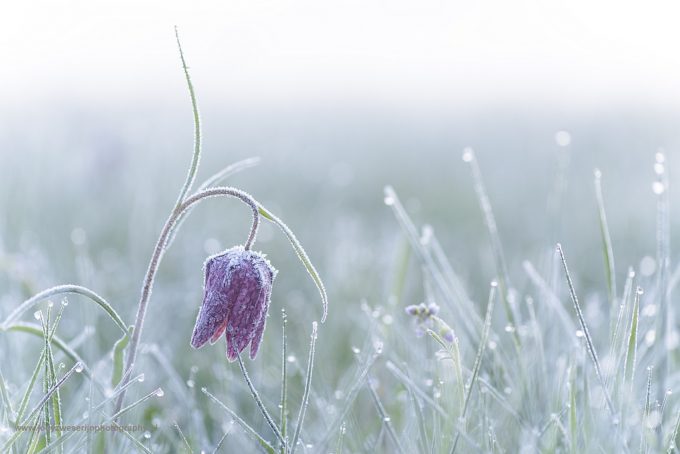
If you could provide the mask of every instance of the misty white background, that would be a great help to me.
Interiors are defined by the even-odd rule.
[[[2,63],[0,97],[5,103],[67,98],[90,100],[115,99],[133,94],[162,97],[181,83],[172,26],[178,25],[200,94],[253,101],[348,96],[440,102],[532,102],[566,106],[579,106],[622,101],[669,107],[680,101],[679,4],[668,1],[545,1],[541,0],[423,1],[327,1],[293,0],[281,1],[243,0],[186,2],[174,1],[61,1],[4,2],[0,16],[0,59]]]

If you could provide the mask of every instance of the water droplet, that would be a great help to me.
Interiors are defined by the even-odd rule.
[[[656,268],[656,261],[653,257],[649,256],[645,256],[641,259],[639,267],[640,273],[644,276],[651,276],[655,272]]]
[[[47,306],[50,308],[52,308],[54,305],[53,300],[52,302],[51,300],[47,302]]]
[[[72,230],[70,237],[73,244],[74,244],[78,246],[82,245],[86,242],[86,238],[87,239],[85,230],[79,227],[77,227]]]
[[[601,179],[602,175],[601,170],[596,168],[594,171],[594,175],[597,180]]]
[[[663,152],[662,151],[658,151],[660,152],[655,153],[655,159],[657,163],[661,163],[661,164],[665,162],[665,156]]]
[[[61,301],[61,305],[64,307],[68,306],[69,303],[67,299],[65,298]]]
[[[564,147],[568,146],[571,142],[571,135],[568,131],[560,130],[555,135],[555,142],[556,142],[558,146]]]
[[[665,190],[665,187],[663,183],[659,181],[656,181],[652,183],[652,191],[657,195],[663,194]]]
[[[351,349],[354,354],[359,354],[361,352],[359,348],[354,346],[353,345]]]
[[[151,437],[151,433],[149,431],[145,431],[143,435],[144,438],[146,439],[150,439]]]
[[[296,361],[296,357],[294,355],[290,355],[287,357],[287,361],[290,363],[294,363]]]
[[[658,307],[656,304],[647,304],[642,310],[642,316],[648,317],[652,317],[656,315]]]
[[[642,295],[644,294],[644,290],[640,287],[637,287],[636,292],[638,295]]]
[[[190,368],[190,372],[193,374],[196,374],[197,373],[199,369],[198,366],[195,365]]]
[[[575,334],[576,334],[576,337],[581,338],[585,336],[584,332],[581,330],[577,330]]]
[[[657,162],[657,163],[654,164],[654,170],[657,175],[661,175],[664,173],[665,169],[663,164]]]
[[[82,363],[78,362],[75,366],[74,371],[77,373],[81,373],[84,369],[84,367]]]
[[[491,281],[490,286],[494,288],[498,287],[498,282],[496,280],[492,280],[494,281]]]
[[[41,320],[42,316],[42,311],[40,310],[34,312],[34,318],[37,320]]]
[[[90,412],[87,411],[83,412],[82,417],[83,419],[87,419],[89,417],[89,413]]]
[[[385,195],[384,200],[385,205],[390,206],[394,205],[395,201],[394,197],[390,196],[386,196]]]
[[[205,393],[207,392],[207,388],[206,387],[202,387],[201,390],[204,394]]]
[[[194,388],[195,384],[194,380],[190,380],[192,379],[188,380],[187,379],[186,383],[189,388]]]
[[[513,325],[509,324],[505,326],[505,332],[510,333],[514,333],[515,331],[515,327]]]
[[[155,392],[155,395],[158,397],[163,397],[165,394],[163,389],[162,388],[158,388]]]
[[[471,162],[474,158],[474,152],[472,148],[471,147],[467,147],[463,149],[462,160],[465,162]]]
[[[656,339],[656,332],[654,329],[650,329],[645,335],[644,340],[645,338],[645,343],[649,346],[653,345]]]
[[[383,418],[383,421],[386,422],[390,422],[391,420],[392,419],[388,416],[387,416]]]
[[[488,348],[491,350],[495,350],[497,347],[497,343],[494,341],[492,340],[488,342]]]
[[[138,376],[137,381],[141,383],[142,382],[144,382],[145,378],[145,377],[144,373],[143,373]]]
[[[334,393],[334,395],[335,399],[340,400],[344,398],[344,392],[340,390],[336,390]]]

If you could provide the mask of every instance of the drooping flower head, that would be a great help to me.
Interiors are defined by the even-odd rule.
[[[227,358],[232,362],[250,344],[250,358],[255,358],[263,336],[273,283],[276,271],[262,254],[238,246],[208,258],[204,267],[204,297],[192,335],[191,344],[193,348],[201,348],[208,340],[212,344],[216,342],[222,334],[226,333],[227,349]]]

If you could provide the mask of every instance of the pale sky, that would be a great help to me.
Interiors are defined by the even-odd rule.
[[[281,0],[159,1],[35,0],[5,2],[0,13],[0,57],[2,61],[0,99],[13,100],[52,97],[129,97],[135,94],[161,96],[181,82],[172,26],[178,25],[195,82],[203,93],[254,100],[343,97],[395,97],[437,100],[519,100],[580,104],[635,100],[670,107],[680,103],[680,3],[676,1],[574,0],[561,2],[546,0],[345,0]]]

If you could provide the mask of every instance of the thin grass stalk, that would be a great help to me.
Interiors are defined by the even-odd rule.
[[[315,354],[315,348],[317,337],[317,323],[313,321],[312,328],[312,332],[310,342],[307,370],[303,395],[303,397],[299,411],[296,426],[290,448],[291,454],[294,454],[302,428],[307,407],[311,386]]]
[[[470,400],[475,383],[478,377],[490,330],[495,299],[497,285],[496,281],[492,282],[488,300],[484,325],[471,376],[466,386],[467,390],[460,419],[462,423],[462,431],[458,430],[450,452],[451,454],[455,453],[461,432],[465,431],[465,422]]]
[[[268,442],[260,435],[239,416],[232,410],[213,395],[204,387],[200,390],[211,399],[225,410],[244,430],[268,452],[271,454],[274,454],[276,451],[272,445]]]
[[[273,433],[275,434],[281,444],[287,449],[287,443],[273,419],[270,415],[261,399],[250,378],[239,354],[237,357],[239,367],[244,377],[252,396],[256,403],[259,409]],[[235,345],[235,341],[233,341]]]
[[[371,377],[369,373],[368,382],[368,388],[375,406],[387,431],[388,434],[392,440],[398,452],[404,454],[406,451],[402,445],[391,421],[391,419],[387,413],[378,395],[373,386]]]
[[[470,165],[474,183],[474,189],[477,195],[488,232],[491,244],[498,276],[498,280],[501,297],[509,323],[516,328],[520,319],[515,307],[512,306],[508,298],[508,291],[511,286],[509,275],[495,218],[487,192],[484,184],[479,165],[474,152],[471,148],[465,148],[463,156],[463,160]],[[516,330],[513,333],[513,338],[518,346],[522,344]]]
[[[599,223],[603,250],[603,254],[607,279],[607,287],[610,306],[613,312],[615,312],[616,306],[616,286],[615,265],[612,245],[604,204],[604,200],[602,192],[601,179],[602,175],[599,169],[594,170],[594,184],[598,210]],[[614,326],[610,326],[611,330],[613,331]]]
[[[281,432],[283,440],[287,440],[287,338],[286,334],[287,316],[284,308],[282,311],[282,341],[281,382],[280,415]],[[286,446],[282,444],[281,446],[282,454],[285,454],[285,450]]]
[[[567,263],[561,246],[558,242],[557,247],[560,256],[567,281],[571,298],[580,324],[586,340],[587,349],[595,368],[596,375],[602,387],[608,409],[611,415],[615,416],[616,413],[603,376],[597,354],[589,331],[576,295],[572,280],[568,270]]]

